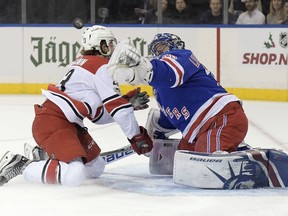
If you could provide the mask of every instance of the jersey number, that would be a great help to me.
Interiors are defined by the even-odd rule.
[[[74,69],[71,69],[62,79],[60,83],[61,85],[61,90],[63,93],[66,89],[65,84],[68,82],[72,75],[74,71]]]

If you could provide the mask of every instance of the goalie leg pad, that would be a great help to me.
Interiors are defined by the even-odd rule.
[[[181,150],[176,151],[174,159],[173,179],[174,183],[200,188],[213,189],[244,189],[270,187],[288,187],[288,176],[287,172],[288,162],[288,155],[281,151],[272,149],[250,149],[250,150],[221,154],[213,154],[199,153]]]
[[[179,139],[172,139],[164,140],[156,139],[152,141],[154,146],[150,154],[149,161],[149,169],[151,174],[160,175],[172,175],[173,173],[174,154],[178,147],[178,145],[180,141]]]

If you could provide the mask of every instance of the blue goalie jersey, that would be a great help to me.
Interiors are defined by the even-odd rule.
[[[192,142],[202,125],[210,118],[219,112],[224,106],[230,102],[239,100],[236,96],[228,93],[216,80],[213,75],[204,65],[200,63],[190,50],[174,50],[165,53],[156,60],[151,60],[151,64],[153,65],[153,76],[150,84],[153,88],[154,94],[160,108],[161,112],[159,123],[163,127],[171,129],[178,128],[182,133],[183,137],[188,136],[187,139]]]

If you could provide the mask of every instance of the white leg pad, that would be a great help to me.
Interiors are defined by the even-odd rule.
[[[219,189],[223,187],[223,182],[219,179],[213,173],[210,169],[215,170],[213,171],[219,172],[223,175],[225,174],[227,179],[229,174],[223,169],[228,162],[227,160],[232,158],[223,159],[213,155],[209,156],[202,154],[189,151],[179,150],[175,152],[174,162],[173,179],[174,183],[184,185],[190,186],[198,188],[210,188]]]
[[[174,183],[200,188],[215,189],[241,189],[271,187],[280,187],[284,188],[288,187],[287,173],[288,155],[280,150],[270,149],[249,149],[244,151],[238,151],[230,153],[218,153],[210,154],[179,150],[175,152],[174,162],[173,179]]]
[[[154,147],[153,148],[150,155],[149,164],[150,173],[152,174],[159,175],[172,175],[173,173],[173,169],[174,155],[180,141],[179,139],[170,139],[166,140],[157,139],[153,140],[153,142]]]

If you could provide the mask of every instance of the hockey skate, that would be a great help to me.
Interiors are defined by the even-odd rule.
[[[23,173],[24,169],[28,166],[28,164],[32,161],[27,158],[21,155],[17,154],[13,154],[13,153],[9,151],[4,154],[0,161],[0,186],[1,186],[6,183],[13,178]]]
[[[33,146],[27,143],[25,143],[24,146],[24,156],[29,159],[34,161],[47,160],[49,158],[47,154],[44,150],[37,146]]]

